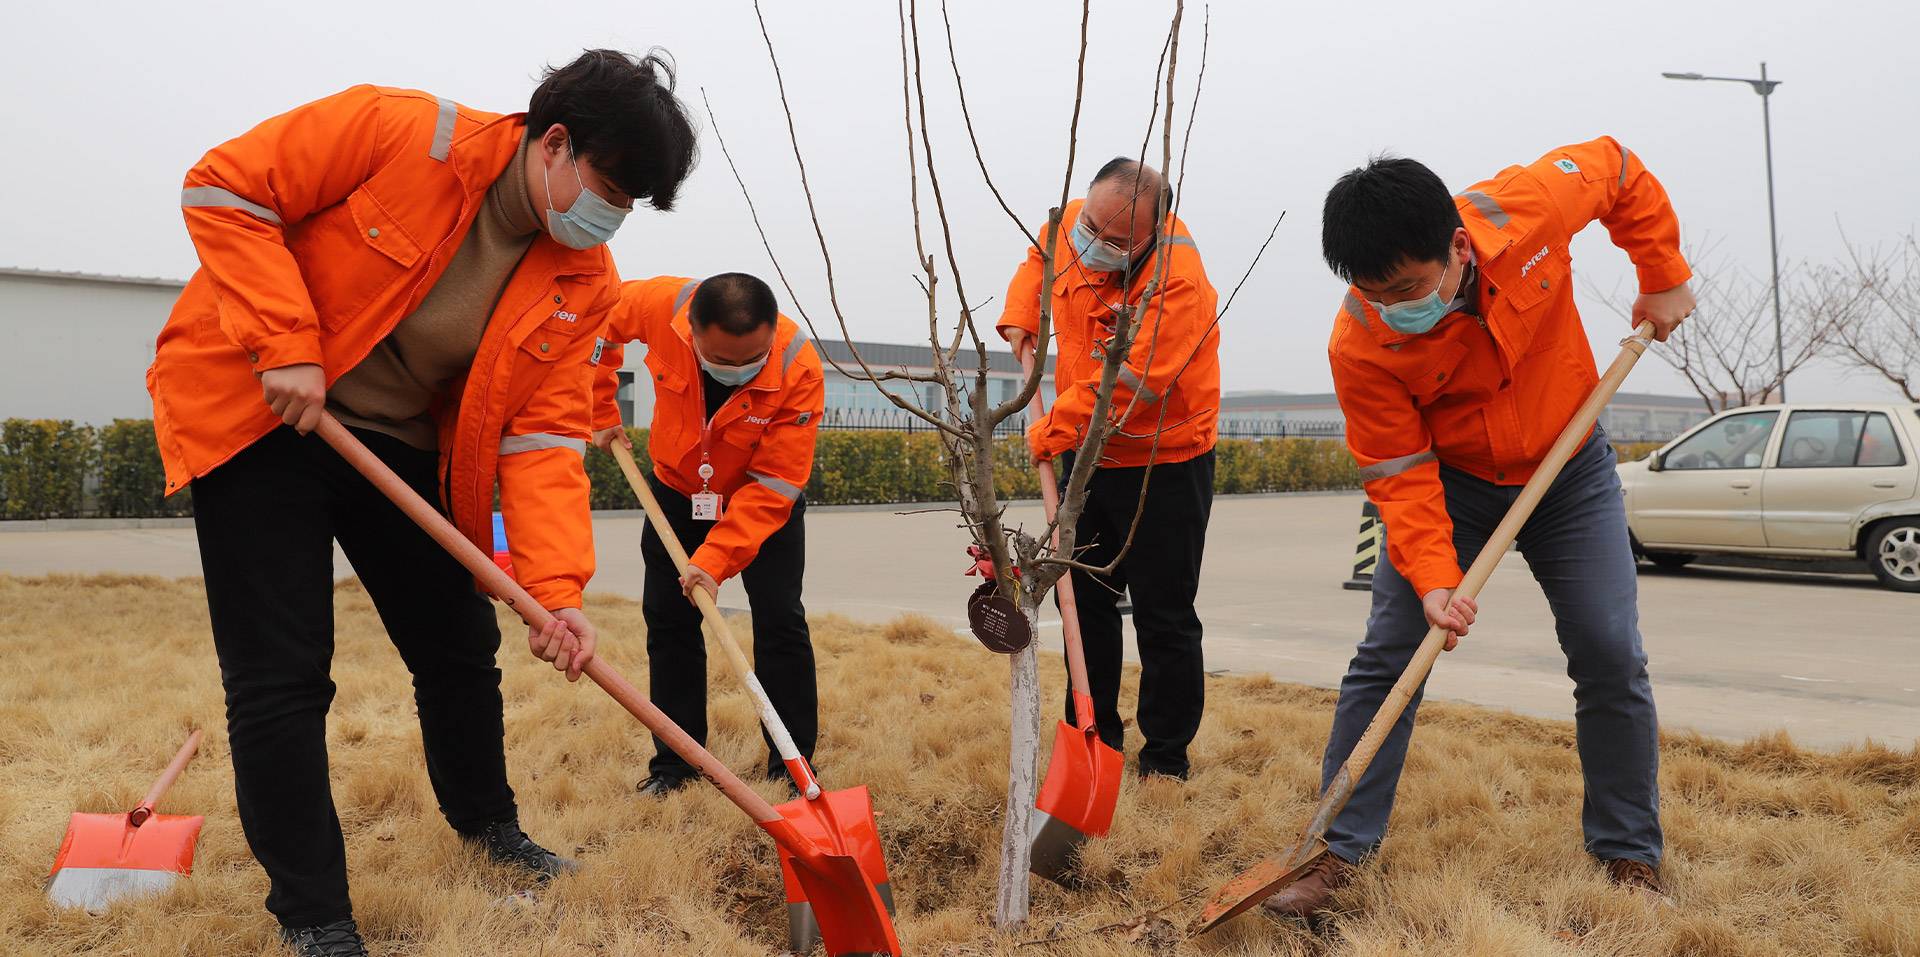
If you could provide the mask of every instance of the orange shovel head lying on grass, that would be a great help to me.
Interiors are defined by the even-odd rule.
[[[117,901],[162,892],[190,873],[198,836],[205,820],[200,816],[154,814],[152,809],[196,751],[202,732],[195,730],[145,798],[129,813],[74,813],[50,873],[46,894],[57,906],[80,907],[97,914]]]

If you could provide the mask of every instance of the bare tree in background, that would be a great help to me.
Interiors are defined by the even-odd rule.
[[[1090,425],[1077,453],[1055,522],[1035,532],[1008,526],[994,485],[995,427],[1026,410],[1044,375],[1051,341],[1052,286],[1069,261],[1055,262],[1055,238],[1066,228],[1061,214],[1072,195],[1091,3],[1083,0],[1072,120],[1065,134],[1066,157],[1059,200],[1036,237],[995,186],[977,139],[944,2],[941,11],[948,64],[978,173],[1023,240],[1042,251],[1044,263],[1034,365],[1017,394],[996,405],[988,399],[989,352],[955,252],[952,227],[927,113],[925,73],[916,0],[898,0],[905,155],[909,176],[917,276],[926,301],[926,334],[934,354],[931,374],[873,367],[853,342],[837,296],[833,262],[815,202],[777,54],[756,0],[755,9],[776,79],[804,195],[824,268],[829,306],[852,360],[851,369],[826,356],[843,376],[872,384],[898,409],[933,426],[940,439],[962,526],[991,559],[998,590],[1036,624],[1042,602],[1059,578],[1073,568],[1109,575],[1121,559],[1097,568],[1077,561],[1074,531],[1107,441],[1146,401],[1138,391],[1120,408],[1112,400],[1121,370],[1136,349],[1146,349],[1147,364],[1154,363],[1167,256],[1155,256],[1156,270],[1139,301],[1116,307]],[[1035,797],[1041,720],[1034,648],[1029,647],[1011,658],[1011,729],[1009,777],[994,922],[1003,929],[1022,923],[1028,914],[1030,829]],[[1183,3],[1175,1],[1154,84],[1148,131],[1138,158],[1144,163],[1157,124],[1160,169],[1173,180],[1175,98]],[[714,132],[746,199],[769,255],[794,307],[817,339],[820,333],[771,246],[709,106]],[[896,382],[931,385],[941,401],[924,404],[887,386]],[[1158,222],[1162,240],[1167,236],[1180,192],[1171,209],[1162,194]],[[1190,103],[1178,168],[1182,182],[1195,109]],[[932,229],[923,220],[922,182],[932,201]],[[1205,75],[1205,39],[1193,96],[1196,102]],[[943,283],[950,281],[953,289],[943,318]],[[1192,355],[1170,357],[1183,372]],[[1163,402],[1155,436],[1167,426]]]
[[[1685,378],[1710,412],[1765,402],[1778,393],[1783,378],[1830,349],[1837,327],[1853,318],[1859,296],[1846,297],[1844,286],[1828,288],[1802,263],[1785,263],[1781,272],[1784,373],[1776,356],[1771,287],[1765,279],[1716,259],[1709,248],[1697,256],[1690,252],[1687,257],[1696,272],[1692,282],[1698,307],[1665,343],[1654,344],[1653,352]],[[1611,311],[1629,319],[1633,298],[1616,291],[1598,295]]]
[[[1910,402],[1920,402],[1920,243],[1912,233],[1894,242],[1892,250],[1876,247],[1863,249],[1847,241],[1848,262],[1821,270],[1816,277],[1823,298],[1851,303],[1852,319],[1836,328],[1839,357],[1853,368],[1883,377]]]

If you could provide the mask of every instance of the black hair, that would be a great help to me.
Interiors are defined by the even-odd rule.
[[[529,134],[537,138],[556,123],[566,126],[576,158],[589,164],[636,201],[644,199],[657,210],[669,210],[697,158],[696,134],[690,114],[674,93],[674,69],[669,56],[657,49],[639,58],[612,49],[589,49],[563,68],[548,67],[530,100],[527,116]]]
[[[1136,160],[1125,156],[1117,156],[1106,163],[1098,170],[1089,184],[1089,189],[1102,183],[1125,180],[1125,184],[1132,187],[1136,196],[1143,191],[1144,183],[1152,178],[1159,178],[1162,186],[1159,199],[1170,216],[1174,206],[1174,192],[1170,183],[1165,178]]]
[[[1342,176],[1329,191],[1324,202],[1322,233],[1323,258],[1342,281],[1375,283],[1386,279],[1404,263],[1446,260],[1455,230],[1463,223],[1447,187],[1431,169],[1412,159],[1380,156]]]
[[[715,275],[703,281],[696,290],[689,305],[689,318],[692,325],[701,329],[717,327],[730,335],[745,335],[762,327],[775,324],[778,316],[778,303],[773,291],[765,282],[749,274],[734,272]]]

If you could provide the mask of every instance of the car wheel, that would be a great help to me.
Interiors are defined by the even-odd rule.
[[[1677,570],[1686,566],[1696,560],[1697,556],[1689,553],[1665,552],[1647,552],[1646,557],[1657,567],[1664,570]]]
[[[1875,532],[1867,550],[1867,558],[1873,572],[1883,585],[1893,589],[1908,592],[1920,592],[1920,517],[1905,517],[1885,522]]]

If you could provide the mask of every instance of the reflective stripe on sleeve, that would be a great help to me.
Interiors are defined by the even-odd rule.
[[[587,449],[587,442],[583,439],[547,433],[504,436],[498,449],[501,456],[546,449],[559,448],[570,449],[584,456]]]
[[[1159,397],[1150,390],[1145,389],[1142,380],[1129,366],[1122,365],[1118,373],[1118,381],[1139,393],[1141,397],[1150,403],[1157,401]]]
[[[790,501],[796,500],[802,491],[799,487],[776,477],[755,472],[749,471],[748,475],[759,484],[779,494]]]
[[[1398,475],[1426,462],[1437,461],[1437,455],[1431,449],[1422,452],[1390,459],[1359,469],[1359,475],[1363,482],[1369,482]]]
[[[1485,193],[1478,191],[1469,191],[1463,195],[1497,228],[1504,227],[1509,221],[1509,217],[1497,201]]]
[[[457,114],[457,105],[450,99],[438,98],[439,107],[434,136],[429,154],[430,158],[443,162],[447,160],[454,133]]]
[[[183,188],[181,202],[183,207],[224,207],[240,209],[274,225],[283,225],[283,221],[274,211],[246,199],[224,188],[209,186]]]
[[[1624,187],[1628,171],[1628,161],[1632,154],[1623,144],[1616,144],[1619,146],[1621,157],[1620,161],[1621,165],[1621,169],[1617,186]]]
[[[809,341],[807,334],[804,329],[796,329],[796,333],[784,351],[782,369],[790,368],[802,347]]]
[[[675,298],[673,310],[676,314],[684,307],[699,284],[697,280],[688,280],[681,288]]]

